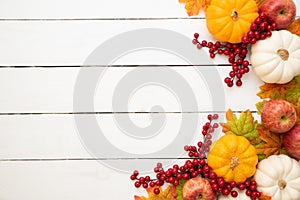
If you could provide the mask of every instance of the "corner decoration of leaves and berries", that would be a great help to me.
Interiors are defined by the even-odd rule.
[[[130,177],[136,188],[145,188],[148,194],[144,196],[134,196],[135,200],[155,199],[160,200],[235,199],[284,200],[300,199],[300,58],[300,19],[296,19],[296,6],[292,0],[180,0],[178,1],[185,4],[185,8],[189,16],[198,15],[201,9],[205,12],[207,27],[209,31],[216,40],[212,43],[205,40],[199,41],[201,33],[195,33],[192,41],[198,49],[205,47],[209,48],[210,57],[213,58],[218,54],[228,57],[231,69],[224,81],[229,87],[242,85],[242,77],[252,69],[263,82],[257,94],[261,101],[256,103],[256,111],[247,110],[240,112],[226,111],[226,122],[218,122],[219,114],[209,114],[202,128],[203,139],[195,145],[187,145],[183,147],[188,157],[182,165],[176,164],[165,169],[160,162],[154,168],[154,175],[141,176],[136,169]],[[214,131],[220,131],[224,134],[213,143],[212,140]],[[275,14],[281,15],[279,20]]]

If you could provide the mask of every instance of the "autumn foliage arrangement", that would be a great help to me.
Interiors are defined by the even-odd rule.
[[[265,48],[271,44],[275,44],[279,39],[272,35],[276,32],[285,30],[299,39],[300,31],[300,19],[296,17],[296,7],[293,0],[201,0],[179,0],[179,2],[184,3],[186,11],[189,16],[198,16],[201,11],[205,12],[206,25],[210,34],[214,37],[215,41],[200,40],[201,34],[195,32],[193,42],[199,50],[204,47],[209,49],[209,56],[213,59],[218,55],[222,55],[228,57],[228,62],[232,68],[224,79],[225,84],[229,87],[235,86],[242,86],[243,82],[242,79],[250,70],[251,66],[255,68],[255,73],[263,82],[278,83],[285,83],[291,80],[292,78],[300,73],[299,67],[294,64],[291,60],[296,58],[300,63],[300,53],[296,52],[298,48],[289,47],[289,38],[283,38],[284,42],[278,46],[271,45],[274,51],[274,54],[278,54],[278,58],[282,59],[282,62],[270,63],[267,67],[265,62],[256,62],[261,58],[266,56],[265,52],[270,50]],[[247,56],[251,54],[255,52],[256,58],[249,60]],[[282,67],[282,63],[288,61],[290,65]],[[266,69],[269,73],[273,72],[272,76],[266,76]],[[292,44],[300,43],[294,40]],[[291,68],[295,70],[287,72]],[[292,56],[290,58],[283,54]],[[255,48],[250,48],[253,46],[258,46]],[[285,33],[281,32],[276,35]],[[282,51],[277,50],[282,49]]]
[[[201,132],[203,139],[195,145],[187,145],[183,147],[187,154],[184,164],[175,164],[166,169],[160,162],[154,168],[154,177],[140,175],[138,171],[134,170],[130,177],[136,188],[145,188],[149,195],[143,196],[134,196],[135,200],[195,200],[199,199],[212,200],[236,199],[247,200],[300,200],[300,194],[300,55],[300,20],[295,17],[296,9],[293,0],[178,0],[184,4],[188,16],[198,15],[201,10],[205,13],[208,30],[217,41],[210,42],[205,40],[200,41],[201,34],[195,33],[192,41],[199,50],[205,47],[209,49],[210,57],[214,58],[217,54],[227,56],[232,69],[224,80],[228,87],[243,85],[241,79],[253,67],[256,74],[263,82],[257,94],[261,101],[256,103],[256,111],[247,110],[240,112],[234,112],[229,108],[225,114],[225,122],[218,122],[219,114],[209,114]],[[213,142],[212,138],[216,130],[222,132],[222,136]],[[265,48],[267,43],[271,44]]]
[[[199,141],[196,146],[190,145],[183,146],[189,158],[181,166],[176,164],[166,170],[160,162],[154,168],[155,177],[145,176],[140,176],[136,169],[130,177],[134,182],[135,188],[144,187],[148,193],[148,196],[135,196],[135,200],[165,200],[220,199],[277,199],[281,200],[290,199],[300,199],[300,152],[288,149],[290,148],[284,144],[294,143],[296,146],[300,145],[300,75],[295,77],[292,81],[286,84],[272,84],[264,83],[257,94],[263,101],[256,103],[258,120],[249,109],[238,113],[236,113],[229,109],[226,113],[226,122],[216,122],[218,119],[218,114],[208,115],[208,121],[204,123],[202,133],[203,137],[203,141]],[[272,100],[283,101],[291,105],[296,112],[294,113],[296,117],[291,130],[281,133],[271,131],[262,121],[259,117],[263,112],[264,105]],[[214,142],[212,142],[213,133],[221,128],[223,135]],[[296,131],[297,137],[287,135]],[[266,181],[268,176],[273,177],[272,180]],[[274,163],[275,162],[284,162],[284,165]],[[285,114],[287,110],[278,110]],[[278,120],[282,119],[281,115]],[[291,171],[290,174],[286,171]]]

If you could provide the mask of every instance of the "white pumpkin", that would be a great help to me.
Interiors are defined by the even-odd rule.
[[[233,197],[229,194],[230,195],[225,196],[221,194],[222,195],[218,196],[218,200],[250,200],[250,197],[246,195],[246,190],[240,190],[237,188],[232,189],[235,190],[238,192],[238,196],[237,197]]]
[[[250,61],[254,71],[259,78],[263,81],[267,83],[273,83],[282,84],[287,83],[293,79],[293,77],[300,74],[300,37],[286,30],[282,30],[278,31],[273,31],[272,36],[264,40],[260,40],[251,46],[251,52]]]
[[[257,187],[258,191],[262,192],[267,195],[272,197],[272,200],[300,200],[300,163],[288,156],[284,155],[273,155],[259,162],[256,173],[255,172],[254,178],[257,183]]]

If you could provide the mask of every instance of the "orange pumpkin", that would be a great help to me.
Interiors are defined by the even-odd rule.
[[[229,182],[232,181],[236,181],[237,183],[244,182],[248,178],[254,175],[256,170],[256,166],[258,162],[258,158],[256,152],[256,150],[245,137],[241,136],[237,136],[233,134],[226,134],[216,141],[212,147],[208,155],[207,160],[208,164],[217,175],[223,177],[225,181]]]
[[[241,42],[241,38],[246,35],[250,28],[251,24],[258,16],[258,8],[256,2],[253,0],[212,0],[206,11],[206,21],[207,27],[210,33],[218,40],[222,42],[238,43]]]

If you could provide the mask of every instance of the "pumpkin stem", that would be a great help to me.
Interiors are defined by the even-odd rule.
[[[231,164],[230,162],[231,166],[231,169],[234,170],[236,166],[237,167],[239,165],[239,161],[238,157],[235,156],[231,158]]]
[[[281,58],[283,60],[288,60],[289,56],[289,54],[288,50],[284,49],[279,49],[278,48],[277,53]]]
[[[232,14],[231,12],[231,17],[233,21],[237,21],[239,17],[238,13],[236,9],[233,9]]]
[[[287,184],[286,181],[283,180],[279,180],[278,183],[279,189],[282,190],[286,187]]]

